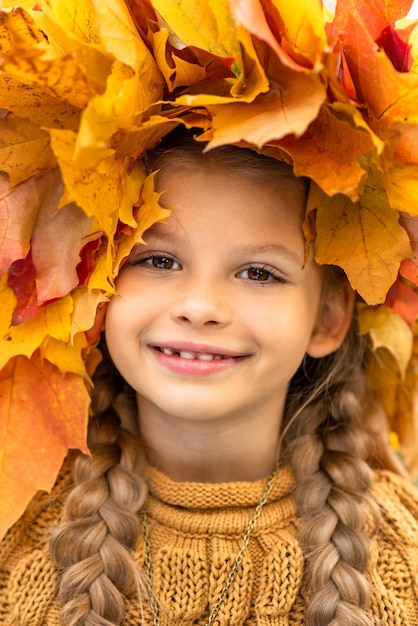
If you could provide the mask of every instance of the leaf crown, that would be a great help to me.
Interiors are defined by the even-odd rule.
[[[105,303],[114,291],[114,280],[125,258],[151,224],[167,217],[143,165],[142,156],[179,123],[200,130],[209,148],[229,144],[249,147],[292,164],[296,175],[312,179],[304,228],[307,245],[313,243],[317,262],[341,265],[359,296],[360,331],[369,334],[378,357],[369,369],[371,382],[389,417],[394,437],[400,439],[410,465],[416,464],[418,363],[418,75],[418,22],[404,19],[412,0],[375,0],[372,9],[368,0],[338,0],[332,15],[316,0],[233,0],[213,3],[206,0],[67,0],[20,1],[5,0],[0,15],[0,198],[1,382],[10,401],[4,409],[11,416],[20,395],[29,393],[17,371],[29,369],[44,389],[47,375],[49,390],[41,401],[53,415],[59,397],[61,421],[73,424],[72,430],[60,434],[61,458],[68,447],[84,447],[89,398],[84,389],[99,358],[95,349]],[[75,400],[64,407],[62,383]],[[31,420],[38,418],[40,406],[32,406]],[[7,394],[13,379],[14,395]]]

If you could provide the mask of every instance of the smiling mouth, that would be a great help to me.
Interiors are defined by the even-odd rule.
[[[178,350],[167,348],[162,348],[154,345],[154,349],[160,352],[165,355],[184,359],[189,360],[194,360],[210,362],[213,361],[218,361],[226,359],[232,359],[236,357],[226,355],[206,353],[194,352],[182,350]]]

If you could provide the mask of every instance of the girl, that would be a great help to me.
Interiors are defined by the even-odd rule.
[[[320,267],[306,254],[302,229],[308,182],[294,177],[288,165],[239,147],[220,148],[203,154],[201,145],[175,132],[153,151],[148,161],[150,171],[157,171],[156,187],[173,216],[149,229],[144,244],[134,248],[117,279],[117,294],[108,305],[102,347],[105,357],[96,374],[90,434],[91,456],[69,456],[51,498],[37,499],[3,544],[2,623],[11,626],[105,626],[142,624],[259,625],[308,624],[318,626],[418,625],[418,496],[410,484],[389,471],[373,471],[366,460],[374,453],[361,416],[370,400],[363,373],[367,347],[355,328],[354,293],[338,268]]]

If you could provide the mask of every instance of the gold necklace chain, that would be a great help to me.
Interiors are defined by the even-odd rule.
[[[216,602],[211,611],[205,626],[211,626],[215,620],[232,584],[236,576],[241,563],[255,525],[270,494],[276,473],[275,467],[268,480],[265,489],[251,519],[250,520],[245,533],[242,544],[229,573],[225,584],[222,589]],[[145,561],[144,561],[150,598],[150,605],[153,616],[153,626],[160,626],[160,609],[153,590],[153,572],[151,554],[151,546],[149,537],[146,510],[141,511],[141,518],[144,542],[145,546]]]

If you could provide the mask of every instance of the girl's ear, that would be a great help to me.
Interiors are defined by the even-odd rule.
[[[354,304],[355,304],[355,293],[348,283],[341,283],[328,289],[318,315],[307,350],[307,354],[314,358],[324,357],[338,349],[344,340],[352,320]]]

